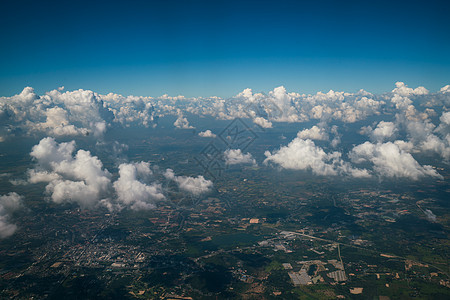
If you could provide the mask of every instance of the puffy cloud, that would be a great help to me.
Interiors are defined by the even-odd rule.
[[[338,132],[338,127],[337,125],[333,125],[331,128],[331,132],[335,135],[330,144],[331,144],[331,146],[335,148],[336,147],[340,144],[341,140],[341,136]]]
[[[211,191],[213,185],[212,181],[206,179],[201,175],[196,177],[182,176],[176,176],[172,169],[167,169],[164,175],[167,179],[175,181],[180,189],[181,190],[189,193],[192,195],[197,197],[201,195]]]
[[[52,135],[56,136],[77,135],[81,133],[87,134],[87,131],[82,132],[79,128],[77,128],[73,125],[69,124],[68,116],[67,115],[67,111],[59,107],[54,107],[46,110],[46,118],[47,118],[45,123],[36,124],[36,128],[40,128],[43,132],[44,131],[48,130]]]
[[[37,105],[36,106],[33,104],[38,104],[39,98],[34,92],[33,88],[29,87],[25,87],[20,94],[9,97],[0,97],[0,116],[1,116],[0,120],[4,122],[10,126],[17,126],[25,124],[28,120],[32,119],[36,119],[36,115],[39,116],[42,111],[41,107]],[[29,109],[33,106],[33,110]]]
[[[433,134],[428,135],[427,140],[423,143],[423,147],[427,146],[432,148],[436,152],[442,156],[446,161],[450,160],[450,112],[443,112],[440,118],[440,122],[439,126],[435,130],[435,132],[440,135],[442,139]]]
[[[444,94],[446,93],[450,93],[450,85],[447,85],[445,86],[440,89],[440,92]]]
[[[301,96],[299,100],[294,100],[295,106],[305,114],[310,116],[310,118],[324,120],[333,119],[342,121],[348,123],[352,123],[365,118],[370,115],[379,114],[382,107],[385,103],[382,99],[378,99],[372,98],[373,95],[364,91],[361,91],[355,94],[342,92],[336,92],[331,90],[327,93],[318,92],[316,95]]]
[[[443,112],[439,120],[440,120],[440,124],[436,130],[438,132],[445,136],[446,135],[450,134],[450,112]]]
[[[437,154],[441,156],[446,161],[450,160],[450,125],[447,124],[450,114],[444,112],[440,118],[440,123],[437,127],[428,119],[423,120],[417,119],[408,119],[405,115],[399,114],[397,116],[397,122],[405,128],[410,143],[414,146],[412,150],[417,152]]]
[[[248,88],[247,88],[245,89],[236,96],[238,97],[242,97],[253,100],[253,99],[250,98],[254,96],[253,95],[252,89]]]
[[[279,121],[286,121],[290,122],[296,119],[296,113],[292,106],[291,105],[292,97],[293,96],[288,94],[284,86],[279,86],[281,87],[274,88],[274,90],[270,92],[269,91],[269,96],[271,96],[271,101],[273,101],[277,108],[281,110],[281,114],[282,115],[277,118]]]
[[[313,174],[320,175],[345,175],[358,178],[365,178],[370,177],[374,174],[383,177],[406,178],[414,180],[427,176],[438,178],[443,178],[429,165],[421,166],[408,151],[412,149],[412,143],[403,141],[399,141],[383,143],[379,142],[375,144],[374,143],[366,142],[353,148],[348,155],[352,162],[357,164],[370,163],[373,168],[373,173],[367,169],[354,167],[351,163],[343,160],[341,153],[336,151],[327,153],[320,147],[315,145],[312,140],[300,138],[306,136],[310,137],[316,135],[318,131],[300,131],[298,136],[286,146],[284,146],[272,153],[267,150],[265,154],[266,158],[264,164],[274,163],[285,169],[302,170],[311,170]],[[380,132],[373,135],[378,139],[382,140],[387,136],[391,137],[394,131],[392,128],[394,124],[389,122],[379,125]],[[385,132],[383,131],[386,127],[390,129]]]
[[[315,119],[321,119],[327,117],[332,114],[332,110],[331,108],[326,106],[327,105],[315,105],[311,110],[311,117]]]
[[[286,146],[281,147],[281,148],[273,153],[266,151],[264,156],[268,157],[263,162],[267,164],[271,162],[277,164],[286,169],[301,170],[310,170],[317,175],[337,175],[338,173],[336,167],[341,161],[341,154],[338,152],[333,152],[328,154],[321,148],[315,145],[314,142],[309,139],[305,140],[297,137]]]
[[[428,151],[437,153],[441,156],[446,160],[450,160],[450,150],[448,137],[447,135],[447,139],[441,139],[435,135],[431,134],[426,137],[426,139],[419,144],[419,149],[426,152]]]
[[[146,127],[154,127],[157,125],[158,117],[155,107],[156,104],[154,99],[150,97],[144,97],[130,96],[126,97],[116,94],[110,93],[106,95],[100,95],[101,98],[108,107],[114,114],[114,120],[126,127],[133,125],[140,125]]]
[[[411,106],[412,102],[408,97],[396,94],[391,98],[391,102],[395,105],[397,109],[407,109],[411,107],[413,108],[413,106]]]
[[[409,88],[405,83],[401,82],[396,82],[396,87],[392,92],[401,96],[420,95],[425,95],[429,93],[429,92],[426,88],[422,87],[419,87],[415,89]]]
[[[327,140],[330,138],[329,137],[324,128],[319,128],[318,126],[314,125],[313,127],[309,129],[305,129],[299,132],[298,131],[297,137],[301,139],[321,140]]]
[[[407,152],[411,152],[413,150],[414,146],[412,142],[408,142],[401,140],[398,140],[394,141],[394,144],[397,145],[400,150]]]
[[[272,128],[272,122],[269,121],[261,117],[255,117],[254,119],[253,117],[253,122],[257,125],[263,128]]]
[[[62,93],[61,90],[53,90],[42,96],[36,95],[31,87],[26,87],[20,94],[10,97],[0,97],[0,112],[12,132],[19,129],[28,134],[35,132],[42,132],[52,136],[60,136],[83,135],[90,133],[100,137],[105,131],[108,124],[113,118],[112,112],[108,109],[100,98],[99,95],[91,91],[80,90]]]
[[[186,98],[182,96],[170,97],[166,95],[157,98],[136,96],[123,96],[111,93],[106,95],[101,95],[88,90],[79,90],[73,91],[53,90],[42,96],[36,95],[32,88],[27,87],[17,96],[0,98],[0,122],[3,126],[0,130],[0,140],[5,140],[8,136],[20,133],[19,129],[28,134],[35,132],[44,132],[48,135],[56,137],[63,136],[89,135],[100,136],[113,124],[127,127],[132,126],[156,126],[159,116],[178,115],[174,124],[176,128],[189,129],[193,128],[184,116],[186,112],[197,115],[209,115],[219,119],[230,120],[236,118],[250,118],[254,123],[263,128],[272,128],[276,122],[304,122],[311,119],[326,120],[336,120],[348,123],[353,123],[385,112],[394,113],[399,109],[409,119],[425,120],[429,113],[419,111],[414,104],[416,100],[429,108],[441,105],[450,106],[450,94],[447,86],[442,88],[440,92],[432,94],[422,87],[413,89],[399,82],[391,94],[374,95],[363,90],[356,93],[349,93],[338,91],[319,92],[311,95],[289,92],[282,86],[275,88],[267,94],[255,93],[250,89],[246,89],[234,97],[225,100],[219,97],[197,98]],[[385,105],[390,100],[390,105]]]
[[[58,144],[54,138],[48,137],[42,139],[37,145],[33,146],[32,150],[30,155],[35,158],[42,167],[47,168],[53,168],[53,165],[61,162],[65,160],[69,160],[72,158],[72,154],[75,149],[75,142],[73,141],[66,143],[62,143]]]
[[[143,162],[138,163],[124,163],[119,166],[119,178],[113,185],[118,197],[118,201],[136,210],[145,209],[151,209],[155,207],[155,203],[165,199],[161,184],[155,183],[148,184],[144,182],[149,181],[149,177],[152,173],[149,163]]]
[[[415,121],[407,120],[403,119],[398,121],[402,123],[406,126],[405,127],[406,131],[411,140],[416,143],[419,143],[424,140],[431,134],[432,134],[434,129],[435,129],[435,125],[432,123],[428,121]]]
[[[94,134],[99,132],[99,124],[107,122],[113,119],[113,115],[104,103],[99,95],[89,90],[76,90],[76,91],[61,93],[54,91],[48,94],[53,97],[53,102],[62,102],[64,106],[67,110],[70,118],[73,118],[73,121],[81,123],[84,127],[89,128]]]
[[[440,118],[440,121],[445,124],[448,125],[450,125],[450,112],[444,112]]]
[[[72,155],[75,149],[75,142],[63,143],[58,144],[53,138],[48,137],[43,139],[36,145],[32,149],[30,155],[37,160],[37,168],[28,172],[30,183],[47,182],[46,191],[55,203],[71,202],[75,202],[84,207],[92,207],[98,204],[98,201],[107,196],[111,182],[110,180],[111,174],[103,167],[102,163],[96,156],[92,156],[89,151],[79,149],[74,157]]]
[[[437,217],[436,216],[430,209],[426,209],[424,212],[427,219],[432,222],[436,222]]]
[[[23,197],[18,194],[14,192],[10,192],[9,194],[0,196],[0,204],[4,210],[9,212],[13,212],[21,208],[22,204]]]
[[[34,184],[34,183],[45,182],[50,182],[61,179],[62,177],[58,174],[54,172],[50,171],[40,171],[38,170],[32,169],[28,171],[28,182]]]
[[[394,123],[390,122],[381,121],[373,131],[372,130],[371,137],[372,139],[380,142],[386,140],[384,139],[389,139],[393,137],[397,130]]]
[[[340,120],[344,122],[352,123],[374,114],[380,114],[380,109],[386,103],[381,99],[375,99],[375,96],[362,90],[357,93],[336,92],[331,90],[326,93],[319,92],[314,95],[308,95],[291,92],[287,92],[283,85],[272,90],[266,95],[260,93],[255,94],[248,88],[234,98],[225,101],[221,100],[221,118],[226,119],[226,115],[234,117],[242,117],[243,114],[250,117],[254,122],[261,126],[264,124],[268,126],[268,122],[304,122],[313,119],[327,120],[331,119]]]
[[[174,125],[176,128],[183,129],[193,129],[194,127],[190,125],[187,119],[188,118],[183,117],[183,115],[181,114],[179,114],[178,117],[174,123]]]
[[[99,122],[95,122],[91,123],[91,128],[94,136],[97,137],[101,136],[106,132],[107,126],[107,125],[105,121],[101,121]]]
[[[242,149],[227,149],[224,153],[225,162],[227,165],[246,164],[251,164],[256,165],[256,160],[252,157],[251,153],[243,154],[241,150]]]
[[[155,126],[158,117],[170,115],[178,117],[173,126],[180,128],[193,128],[185,117],[186,112],[202,116],[211,116],[219,119],[250,118],[254,123],[263,128],[270,128],[276,126],[278,122],[302,122],[314,119],[321,121],[318,125],[300,132],[298,137],[302,139],[321,140],[331,140],[331,146],[336,147],[342,137],[320,124],[334,121],[349,123],[359,122],[370,117],[379,122],[377,128],[365,127],[365,132],[373,143],[391,141],[396,138],[406,136],[403,145],[393,142],[405,151],[438,154],[446,160],[450,160],[450,140],[448,120],[449,114],[446,107],[450,107],[450,87],[446,86],[436,93],[431,93],[422,87],[410,88],[399,81],[391,93],[375,95],[362,90],[355,93],[340,91],[319,92],[310,95],[287,91],[283,86],[277,87],[266,94],[254,92],[250,89],[246,89],[234,97],[227,99],[217,97],[199,98],[171,97],[164,95],[158,98],[134,96],[124,96],[113,94],[102,95],[86,90],[78,90],[65,92],[61,89],[51,91],[41,96],[36,95],[32,88],[27,87],[20,94],[10,97],[0,97],[0,142],[14,135],[42,132],[53,137],[87,135],[101,136],[112,126]],[[384,113],[397,116],[396,121],[389,122],[383,119]],[[440,124],[436,124],[436,118],[432,115],[442,113]],[[206,137],[210,134],[206,131],[198,135]],[[46,176],[41,170],[34,175]]]
[[[75,142],[57,143],[52,137],[46,137],[32,148],[30,155],[35,159],[37,164],[35,168],[28,170],[28,183],[47,182],[46,192],[54,203],[76,202],[82,207],[89,207],[104,206],[111,210],[126,207],[137,210],[154,208],[158,202],[165,200],[164,190],[161,184],[152,179],[153,173],[148,162],[130,163],[123,163],[119,165],[118,179],[111,184],[111,174],[103,167],[102,163],[96,156],[92,156],[89,151],[79,149],[74,156]],[[175,181],[181,190],[197,197],[211,190],[213,183],[202,176],[195,177],[181,176],[176,176],[170,168],[163,174],[167,179]]]
[[[17,226],[8,222],[8,219],[6,215],[3,215],[3,213],[0,206],[0,238],[2,238],[2,239],[10,236],[14,234],[17,229]]]
[[[372,141],[378,142],[382,142],[386,140],[388,140],[394,137],[398,130],[393,122],[390,122],[380,121],[375,129],[373,129],[369,126],[361,128],[361,134],[365,134],[369,135]]]
[[[350,163],[342,161],[340,161],[340,165],[338,166],[338,170],[341,175],[344,175],[356,178],[368,178],[372,177],[371,173],[366,169],[362,169],[353,167]]]
[[[14,234],[17,229],[17,225],[9,223],[10,215],[11,213],[19,209],[22,205],[22,201],[23,197],[14,192],[8,193],[10,194],[0,196],[0,238],[6,238]]]
[[[198,134],[200,137],[211,138],[215,138],[216,136],[216,134],[212,133],[211,130],[208,130],[201,132]]]
[[[369,171],[362,169],[358,169],[353,167],[342,159],[342,154],[337,151],[327,153],[320,147],[315,145],[312,139],[319,140],[329,140],[329,135],[326,131],[326,122],[321,122],[318,127],[315,125],[309,129],[305,129],[298,132],[296,137],[286,146],[284,146],[272,153],[268,151],[265,152],[266,159],[264,161],[265,164],[274,163],[285,169],[302,170],[311,170],[313,174],[320,175],[347,175],[360,178],[366,177],[370,177]],[[332,147],[336,147],[340,142],[341,137],[338,132],[338,126],[333,125],[329,131],[334,134],[334,138],[330,143]]]
[[[353,148],[350,153],[349,156],[353,162],[358,163],[371,162],[375,173],[382,177],[408,178],[414,180],[428,176],[442,178],[432,167],[428,165],[422,166],[415,160],[411,154],[401,150],[397,144],[391,142],[374,144],[369,142],[366,142]]]
[[[356,98],[353,105],[357,110],[361,111],[360,115],[361,114],[365,114],[369,115],[370,114],[378,114],[379,112],[379,108],[385,103],[382,100],[378,101],[371,98],[365,97],[367,96],[363,96],[360,98]],[[368,94],[364,94],[362,95],[366,95]]]
[[[270,120],[286,122],[295,122],[299,121],[300,117],[295,107],[292,106],[292,100],[297,96],[286,92],[285,87],[281,86],[276,88],[267,95],[260,93],[253,93],[250,89],[246,89],[234,98],[227,100],[227,103],[231,104],[231,106],[227,106],[228,111],[235,117],[250,117],[254,123],[263,128],[271,128],[272,124]]]
[[[313,174],[320,175],[346,175],[357,178],[366,178],[371,176],[367,170],[355,168],[341,159],[341,153],[337,152],[327,153],[321,148],[315,145],[314,142],[309,139],[305,140],[297,137],[287,145],[274,152],[273,154],[268,151],[264,152],[266,157],[264,164],[275,163],[285,169],[300,170],[311,170]]]

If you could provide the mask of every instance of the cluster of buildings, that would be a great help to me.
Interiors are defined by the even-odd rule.
[[[341,262],[336,260],[320,261],[322,260],[312,260],[308,261],[299,261],[295,263],[294,268],[291,263],[283,263],[283,269],[288,270],[288,274],[294,286],[307,285],[328,282],[332,284],[341,283],[347,281],[347,277],[343,266]]]

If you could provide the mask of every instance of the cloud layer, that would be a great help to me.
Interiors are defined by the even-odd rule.
[[[168,200],[174,190],[197,199],[210,193],[214,186],[213,182],[201,175],[195,176],[176,175],[172,168],[161,172],[158,167],[147,162],[129,162],[125,159],[117,160],[117,154],[128,148],[119,141],[108,141],[107,131],[120,127],[157,127],[159,118],[170,116],[176,129],[194,129],[199,121],[208,117],[223,120],[245,119],[251,130],[280,134],[277,130],[289,123],[297,129],[297,135],[274,149],[274,145],[260,144],[243,152],[239,147],[227,145],[216,152],[223,166],[258,165],[256,159],[262,159],[262,166],[310,172],[317,176],[338,176],[352,178],[376,178],[380,180],[420,180],[426,178],[433,180],[444,180],[438,171],[450,164],[450,84],[433,93],[422,87],[408,87],[404,82],[397,82],[390,93],[373,94],[363,90],[353,93],[333,91],[304,94],[287,91],[282,85],[265,94],[246,89],[231,98],[210,97],[186,98],[182,96],[171,97],[167,95],[156,97],[123,96],[111,93],[104,95],[87,90],[64,91],[63,87],[38,96],[31,87],[24,88],[22,92],[12,97],[0,97],[0,143],[6,143],[11,139],[32,136],[41,139],[29,152],[36,165],[27,171],[27,180],[10,182],[28,184],[45,183],[45,195],[55,204],[73,203],[83,208],[105,207],[110,210],[131,209],[135,210],[152,209]],[[12,220],[13,212],[21,206],[23,198],[14,192],[0,197],[0,239],[10,236],[18,229]],[[76,139],[87,143],[95,141],[96,146],[88,149],[103,149],[113,153],[112,173],[105,168],[99,157],[89,151],[77,148],[75,141],[58,143],[58,139]],[[201,143],[222,143],[210,129],[198,133]],[[433,221],[437,217],[429,210],[425,210],[426,217]],[[186,116],[195,124],[190,124]],[[252,153],[256,148],[260,153]]]
[[[187,113],[202,116],[210,116],[218,119],[229,120],[236,118],[251,118],[254,124],[264,129],[274,128],[277,122],[301,123],[308,121],[316,121],[322,124],[333,122],[352,123],[363,121],[369,118],[391,115],[397,116],[395,120],[381,120],[376,126],[368,125],[365,131],[373,142],[390,141],[405,130],[411,135],[416,149],[435,152],[449,160],[450,154],[446,149],[449,145],[447,140],[448,128],[435,123],[431,117],[442,114],[441,124],[448,124],[447,109],[450,105],[450,89],[447,85],[434,94],[423,87],[411,88],[401,82],[397,82],[392,92],[376,95],[363,90],[353,93],[339,91],[319,92],[315,94],[303,94],[295,92],[289,92],[282,86],[275,88],[267,94],[253,92],[251,89],[246,89],[234,97],[227,99],[218,97],[198,98],[172,97],[165,95],[158,97],[123,96],[111,93],[106,95],[99,94],[88,90],[64,91],[60,89],[51,91],[41,96],[37,95],[32,88],[26,87],[20,94],[10,97],[0,97],[0,142],[13,135],[42,133],[52,137],[88,135],[100,137],[110,128],[116,126],[128,127],[133,126],[156,127],[159,117],[168,116],[177,116],[173,126],[182,129],[194,129],[185,116]],[[298,135],[302,139],[327,140],[327,127],[318,125]],[[419,141],[417,136],[412,133],[414,128],[425,126],[428,131],[429,140],[425,137]],[[419,143],[435,143],[430,148]]]
[[[309,170],[318,175],[335,175],[397,177],[416,179],[425,176],[441,178],[426,166],[421,166],[415,158],[418,154],[430,157],[439,157],[448,165],[450,157],[450,86],[448,85],[433,93],[422,87],[408,87],[404,82],[397,82],[391,92],[375,94],[362,90],[352,93],[337,91],[319,92],[315,94],[305,94],[287,91],[282,85],[265,94],[246,89],[227,100],[219,97],[198,98],[172,97],[165,95],[158,97],[123,96],[112,93],[105,95],[86,90],[65,91],[58,89],[39,96],[28,86],[18,95],[0,98],[0,142],[4,142],[13,136],[42,134],[54,139],[66,136],[88,136],[102,137],[106,131],[117,126],[128,127],[134,126],[155,127],[160,117],[175,116],[174,128],[191,129],[196,128],[187,121],[186,115],[208,116],[223,120],[231,120],[235,118],[250,118],[256,128],[271,130],[281,122],[298,123],[311,122],[311,126],[298,131],[296,138],[274,151],[265,153],[265,163],[289,169]],[[32,154],[40,166],[28,174],[30,182],[48,181],[47,192],[54,201],[73,202],[89,206],[94,198],[111,198],[111,174],[103,168],[100,160],[82,149],[73,155],[75,144],[66,143],[51,146],[51,140],[45,140]],[[366,138],[368,144],[363,142],[347,153],[337,149],[345,137],[341,128],[353,123],[359,124],[359,133]],[[223,154],[227,164],[255,163],[251,154],[238,153],[234,149]],[[403,169],[385,161],[385,151],[395,154],[397,158],[408,164]],[[206,129],[198,136],[213,138],[217,135]],[[78,166],[85,164],[95,176],[90,176]],[[358,162],[365,158],[364,168],[358,168]],[[53,153],[51,157],[45,155],[45,146]],[[335,151],[326,150],[326,143]],[[364,157],[362,148],[367,149]]]

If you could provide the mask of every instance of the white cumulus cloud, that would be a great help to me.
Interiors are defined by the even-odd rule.
[[[0,196],[0,238],[6,238],[14,234],[18,227],[14,224],[10,223],[10,214],[15,211],[19,209],[22,205],[23,197],[18,194],[14,192],[8,193],[10,194]]]
[[[41,140],[38,145],[34,146],[30,154],[37,162],[37,168],[28,172],[30,183],[43,182],[47,182],[46,191],[54,203],[75,202],[84,207],[92,207],[96,205],[98,201],[107,196],[111,183],[110,179],[111,175],[107,170],[103,168],[102,162],[95,156],[92,156],[90,152],[80,149],[74,156],[72,155],[75,149],[75,142],[63,143],[58,144],[53,138],[48,137]]]
[[[417,180],[420,178],[429,176],[433,177],[442,178],[431,166],[427,165],[422,166],[415,160],[411,154],[401,150],[397,144],[391,142],[374,144],[369,142],[366,142],[353,148],[349,155],[353,162],[360,163],[369,162],[373,164],[373,168],[376,174],[382,177],[408,178],[413,180]]]
[[[396,82],[396,87],[392,92],[401,96],[420,95],[425,95],[429,93],[429,92],[426,88],[422,87],[419,87],[415,89],[411,88],[408,87],[405,83],[401,82]]]
[[[273,123],[267,120],[262,117],[255,117],[254,119],[253,117],[253,122],[257,125],[258,125],[263,128],[272,128]]]
[[[227,149],[224,153],[225,163],[228,165],[247,164],[251,164],[256,165],[256,160],[252,157],[251,153],[245,153],[247,154],[242,153],[241,149]]]
[[[277,164],[286,169],[301,170],[310,170],[317,175],[337,175],[336,165],[340,163],[341,155],[339,152],[326,153],[323,149],[315,145],[314,142],[308,139],[305,140],[297,137],[286,146],[284,146],[272,153],[266,150],[265,155],[267,157],[264,161],[266,164],[270,162]]]
[[[200,137],[211,138],[215,138],[216,136],[216,134],[212,133],[211,130],[207,130],[202,132],[199,132],[198,136],[199,135]]]
[[[174,126],[179,129],[193,129],[194,127],[190,125],[187,119],[181,115],[180,114],[174,123]]]
[[[196,177],[182,176],[176,176],[172,169],[167,169],[164,175],[167,179],[175,181],[180,189],[181,190],[190,194],[197,197],[208,192],[210,192],[213,186],[213,182],[204,178],[202,175]]]
[[[155,207],[155,203],[166,199],[163,193],[161,184],[155,182],[148,184],[149,177],[152,173],[149,163],[145,162],[138,163],[124,163],[119,166],[119,179],[113,183],[119,202],[136,210],[145,209],[151,209]]]
[[[19,129],[26,134],[31,134],[37,132],[43,132],[48,135],[56,137],[61,136],[71,136],[92,134],[97,137],[102,136],[108,125],[113,119],[113,114],[100,98],[100,96],[92,91],[80,90],[62,93],[62,90],[54,90],[49,92],[42,96],[38,96],[31,87],[26,87],[20,94],[10,97],[0,97],[0,114],[8,124],[9,129],[13,132]]]
[[[391,122],[380,121],[375,129],[372,130],[370,126],[362,128],[362,132],[369,135],[372,141],[379,142],[383,142],[392,138],[396,136],[395,135],[398,131],[395,124]]]
[[[321,140],[327,140],[330,138],[329,137],[324,128],[319,128],[318,126],[314,125],[313,127],[309,129],[305,129],[299,132],[298,131],[297,137],[301,139]]]

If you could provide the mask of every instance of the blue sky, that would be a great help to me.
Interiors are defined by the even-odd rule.
[[[256,91],[267,91],[281,85],[292,91],[309,93],[332,90],[356,91],[362,88],[372,92],[391,91],[396,81],[403,81],[411,86],[423,85],[433,91],[450,83],[450,17],[450,6],[447,1],[398,1],[393,3],[385,1],[193,1],[97,1],[93,3],[81,1],[17,1],[0,3],[0,31],[2,43],[0,50],[0,95],[7,96],[18,93],[26,86],[32,86],[40,93],[62,86],[69,90],[83,88],[102,93],[114,92],[129,95],[158,96],[164,94],[194,96],[233,96],[248,86]]]

